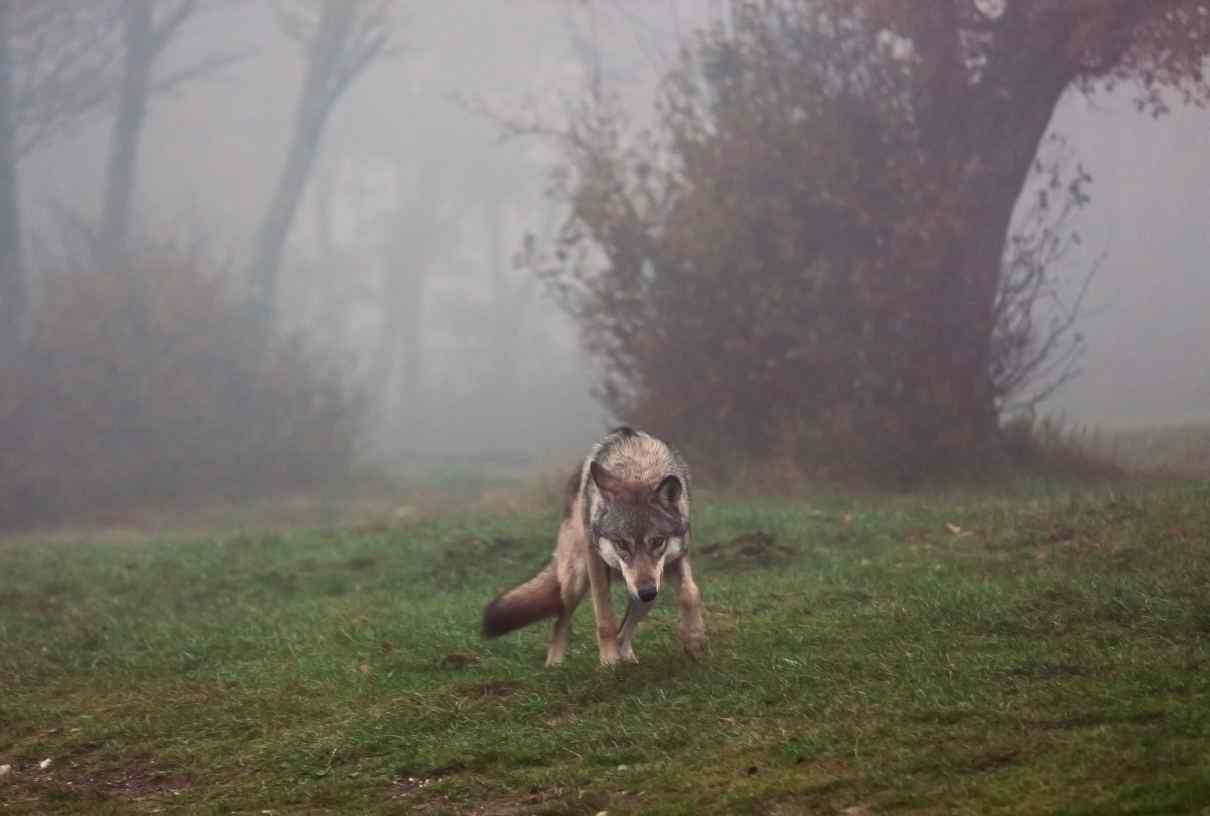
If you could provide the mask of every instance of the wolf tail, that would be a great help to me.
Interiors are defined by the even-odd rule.
[[[554,561],[553,560],[536,575],[518,586],[501,594],[490,602],[484,610],[481,634],[486,638],[498,637],[542,619],[556,616],[564,610]]]

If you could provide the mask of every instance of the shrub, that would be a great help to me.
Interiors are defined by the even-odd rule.
[[[1084,429],[1071,427],[1056,419],[1048,417],[1038,419],[1021,415],[1006,422],[1001,433],[1001,449],[1010,467],[1030,475],[1062,479],[1101,480],[1118,478],[1124,475],[1124,469],[1109,452],[1098,434]]]
[[[6,386],[0,400],[0,527],[123,513],[140,506],[228,497],[252,497],[307,488],[346,475],[353,461],[362,404],[299,335],[264,342],[252,317],[230,298],[222,276],[207,273],[197,256],[158,246],[146,249],[119,268],[79,270],[52,278],[35,312],[30,338],[5,373]]]

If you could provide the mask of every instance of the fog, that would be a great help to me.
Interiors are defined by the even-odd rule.
[[[282,284],[285,318],[306,324],[312,317],[291,297],[314,282],[301,277],[319,251],[318,219],[326,217],[342,262],[314,273],[329,277],[328,290],[370,289],[366,302],[352,304],[348,330],[335,338],[321,325],[304,326],[345,351],[359,373],[372,377],[384,243],[408,225],[383,222],[392,213],[422,204],[426,217],[458,220],[424,276],[424,307],[420,313],[426,389],[437,393],[416,395],[404,384],[392,395],[375,395],[382,434],[369,447],[375,462],[393,467],[453,460],[542,462],[563,457],[600,431],[607,419],[589,395],[591,375],[569,323],[527,274],[511,268],[525,233],[548,230],[556,215],[543,193],[554,154],[538,139],[504,141],[491,113],[521,117],[537,111],[557,125],[565,94],[580,88],[580,66],[569,42],[570,27],[584,23],[574,9],[547,2],[488,4],[472,2],[403,3],[389,53],[369,68],[336,106],[323,139],[317,171],[290,235]],[[152,236],[203,237],[220,256],[239,262],[253,239],[286,150],[303,69],[303,48],[283,34],[274,4],[248,1],[196,16],[165,55],[164,74],[212,52],[240,54],[237,64],[152,101],[140,155],[136,210],[139,231]],[[111,119],[102,113],[75,133],[30,157],[22,167],[25,209],[45,228],[63,206],[87,220],[99,209]],[[519,306],[517,367],[485,405],[481,385],[494,361],[485,347],[492,317],[493,277],[500,269]],[[500,204],[501,236],[485,235],[485,210]],[[327,215],[319,215],[316,188],[333,197]],[[406,428],[390,417],[408,412]]]
[[[718,15],[723,4],[697,0],[576,3],[559,0],[410,0],[403,9],[390,45],[336,104],[321,142],[319,158],[288,239],[280,292],[282,319],[317,336],[365,384],[380,381],[382,303],[396,297],[400,320],[416,321],[422,354],[410,369],[406,348],[396,358],[393,388],[372,388],[375,422],[367,452],[372,460],[401,471],[446,462],[539,466],[578,454],[613,418],[591,394],[596,368],[580,347],[577,331],[531,268],[513,262],[529,234],[550,237],[564,205],[546,195],[550,172],[560,160],[555,145],[538,135],[504,139],[499,118],[561,126],[567,102],[584,92],[587,42],[601,58],[603,81],[621,96],[638,125],[649,117],[659,79],[696,26]],[[1072,422],[1102,427],[1187,423],[1210,419],[1210,276],[1207,272],[1206,192],[1210,187],[1210,114],[1182,107],[1157,120],[1137,113],[1121,91],[1091,98],[1069,93],[1053,119],[1092,174],[1091,203],[1079,216],[1084,240],[1069,266],[1078,275],[1103,258],[1086,297],[1080,374],[1042,407]],[[304,68],[303,49],[283,33],[275,3],[236,2],[196,15],[169,46],[157,71],[166,73],[215,51],[240,55],[234,64],[152,100],[139,155],[135,222],[137,234],[206,239],[208,250],[241,269],[282,166]],[[22,202],[30,232],[53,237],[56,214],[66,209],[90,220],[98,213],[112,118],[102,110],[67,135],[28,155],[21,164]],[[392,246],[426,238],[437,243],[423,260],[405,257],[421,277],[410,290],[387,293]],[[348,295],[339,321],[323,308]]]
[[[1091,266],[1103,253],[1103,264],[1093,276],[1082,325],[1089,346],[1080,364],[1081,375],[1051,401],[1049,408],[1079,422],[1108,428],[1205,422],[1210,416],[1210,369],[1203,356],[1210,345],[1210,236],[1204,227],[1210,183],[1210,116],[1203,110],[1179,108],[1159,120],[1137,114],[1122,96],[1090,100],[1075,95],[1057,112],[1053,127],[1069,134],[1093,176],[1092,201],[1082,219],[1085,241],[1077,263]]]

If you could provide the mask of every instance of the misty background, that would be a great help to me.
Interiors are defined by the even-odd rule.
[[[698,27],[726,16],[728,4],[709,0],[574,2],[567,0],[411,0],[399,4],[389,43],[336,101],[319,144],[317,159],[285,245],[277,301],[281,323],[304,330],[367,395],[371,420],[360,449],[370,461],[395,473],[414,474],[445,465],[536,467],[569,462],[615,419],[592,394],[597,364],[583,352],[576,327],[552,298],[535,262],[565,218],[566,204],[548,195],[552,171],[561,163],[556,143],[536,132],[503,139],[508,121],[563,128],[569,105],[596,78],[620,98],[635,129],[650,122],[658,85]],[[1091,175],[1091,202],[1076,215],[1083,240],[1067,260],[1074,281],[1101,260],[1086,296],[1080,328],[1087,341],[1077,376],[1041,405],[1042,410],[1076,424],[1112,428],[1199,423],[1210,419],[1210,282],[1205,204],[1210,182],[1210,112],[1181,105],[1159,119],[1136,113],[1127,89],[1090,95],[1067,93],[1052,120]],[[233,60],[151,99],[137,159],[132,236],[203,243],[208,256],[228,265],[237,290],[288,149],[305,63],[305,49],[283,29],[282,4],[249,1],[200,5],[167,45],[154,70],[163,77],[219,53]],[[65,133],[26,153],[20,163],[20,199],[30,256],[53,257],[65,220],[93,221],[101,208],[113,106],[100,106]],[[35,301],[52,264],[30,261],[31,292]]]

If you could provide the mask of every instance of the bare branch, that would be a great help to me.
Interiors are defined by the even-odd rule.
[[[365,32],[363,42],[359,43],[347,54],[334,71],[329,92],[329,104],[333,103],[346,91],[349,86],[383,51],[391,36],[391,32],[385,28]]]
[[[194,12],[197,6],[196,0],[179,0],[178,4],[172,9],[158,25],[153,25],[150,34],[150,46],[152,55],[160,53],[178,29]]]
[[[117,18],[105,4],[37,3],[20,4],[13,36],[14,88],[18,153],[25,154],[95,113],[110,99],[116,79],[117,59],[119,51]]]
[[[183,85],[194,81],[213,77],[252,57],[252,51],[244,51],[210,55],[187,67],[175,71],[163,77],[154,80],[150,86],[150,93],[154,95],[164,95],[173,93]]]

